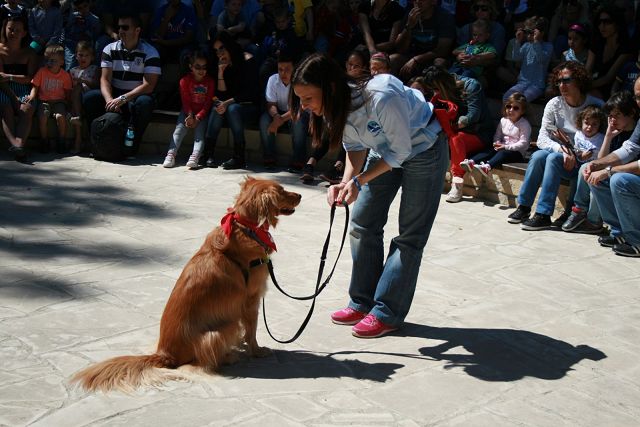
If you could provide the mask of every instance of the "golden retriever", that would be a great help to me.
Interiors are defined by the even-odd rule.
[[[232,362],[239,347],[243,347],[249,356],[263,357],[271,352],[268,348],[257,346],[256,333],[260,298],[264,295],[269,272],[265,261],[275,248],[267,229],[276,226],[279,215],[291,215],[302,198],[300,194],[286,191],[275,181],[246,177],[233,207],[224,217],[221,225],[210,232],[200,249],[188,262],[177,281],[166,305],[161,319],[159,340],[156,352],[150,355],[116,357],[90,366],[75,374],[70,381],[79,383],[86,389],[92,391],[108,391],[114,389],[129,391],[144,385],[154,385],[173,377],[162,374],[158,368],[176,368],[188,364],[213,371],[222,364]]]

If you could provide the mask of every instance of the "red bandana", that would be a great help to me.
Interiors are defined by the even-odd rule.
[[[270,248],[274,251],[277,251],[276,246],[270,233],[269,232],[269,226],[268,222],[259,227],[256,223],[242,217],[229,208],[227,214],[221,219],[221,226],[226,236],[230,238],[232,231],[233,223],[236,222],[245,227],[253,231],[259,240],[266,246]]]

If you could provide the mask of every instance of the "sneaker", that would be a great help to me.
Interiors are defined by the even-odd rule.
[[[552,221],[551,226],[553,228],[561,228],[564,223],[565,222],[566,222],[569,217],[571,213],[571,210],[565,210],[561,215],[554,220]]]
[[[340,183],[343,175],[344,166],[342,162],[336,162],[328,171],[320,175],[319,178],[323,180],[328,182],[333,185]]]
[[[617,254],[622,256],[631,257],[640,257],[640,246],[636,246],[625,243],[620,243],[613,246],[613,251]]]
[[[608,235],[606,236],[601,236],[598,238],[598,242],[601,246],[606,247],[612,248],[616,245],[618,244],[622,244],[626,243],[625,239],[623,237],[619,236],[614,236]]]
[[[536,213],[534,216],[522,222],[521,227],[523,230],[532,231],[536,231],[543,230],[551,228],[551,219],[549,215],[547,215]]]
[[[474,167],[477,170],[481,172],[481,173],[484,177],[488,177],[488,175],[491,170],[491,166],[487,163],[484,163],[484,162],[480,164],[475,164]]]
[[[387,325],[382,322],[373,315],[368,313],[360,322],[353,326],[352,331],[352,335],[359,338],[375,338],[380,337],[390,332],[397,330],[398,328]]]
[[[520,223],[523,221],[528,219],[530,215],[531,208],[525,206],[519,205],[515,211],[511,213],[508,217],[508,222],[514,224]]]
[[[563,231],[568,232],[574,231],[577,227],[581,225],[587,218],[587,213],[585,210],[581,209],[576,206],[572,207],[570,215],[562,225],[561,227]]]
[[[25,149],[22,147],[14,146],[9,147],[9,152],[13,153],[14,159],[14,160],[18,162],[22,162],[26,161],[27,154]]]
[[[175,152],[173,151],[169,151],[166,156],[165,158],[162,166],[165,168],[173,168],[175,164]]]
[[[602,223],[595,224],[591,222],[587,220],[583,222],[577,227],[572,231],[576,233],[589,234],[600,234],[604,232],[604,227]]]
[[[79,116],[69,116],[69,122],[73,125],[80,125],[81,123],[81,117]]]
[[[247,166],[246,165],[244,161],[234,157],[222,163],[222,165],[223,169],[228,170],[232,170],[243,169]]]
[[[460,163],[460,167],[467,171],[468,172],[472,173],[476,165],[473,159],[465,159],[461,162]]]
[[[190,169],[197,169],[198,167],[199,160],[200,156],[200,152],[198,151],[194,151],[189,158],[189,159],[186,164],[186,166]]]
[[[462,199],[462,195],[463,191],[462,190],[463,184],[456,183],[452,183],[450,191],[447,195],[445,199],[446,202],[452,203],[456,203],[461,201]]]
[[[305,166],[301,163],[297,162],[293,162],[288,168],[287,171],[290,173],[297,174],[302,172],[304,167]]]
[[[302,176],[299,178],[305,183],[310,183],[314,181],[314,169],[313,165],[306,163],[303,167],[302,172]]]
[[[333,323],[341,325],[354,325],[362,320],[367,314],[356,310],[350,307],[346,307],[331,314],[331,319]]]

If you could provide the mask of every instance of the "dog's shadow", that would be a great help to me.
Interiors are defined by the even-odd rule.
[[[338,378],[347,377],[383,382],[389,380],[394,373],[405,365],[398,362],[408,358],[424,360],[425,364],[431,365],[445,361],[444,369],[461,369],[469,375],[484,381],[515,381],[528,377],[546,380],[556,380],[562,378],[578,363],[585,359],[598,361],[608,357],[602,351],[587,345],[575,345],[544,335],[524,330],[476,328],[441,328],[409,323],[405,323],[401,330],[393,334],[398,337],[410,337],[438,341],[435,345],[421,347],[414,353],[401,353],[385,350],[394,344],[385,345],[389,338],[380,338],[379,350],[343,350],[327,354],[302,351],[276,350],[271,357],[264,359],[254,359],[223,368],[220,373],[224,376],[278,379],[297,378]],[[344,355],[355,357],[359,354],[375,355],[380,360],[374,363],[353,359],[345,359]]]

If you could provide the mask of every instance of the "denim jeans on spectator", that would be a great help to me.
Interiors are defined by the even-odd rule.
[[[472,160],[477,164],[483,162],[488,163],[492,169],[505,163],[518,162],[523,162],[524,160],[523,156],[519,151],[501,150],[496,151],[492,149],[489,151],[485,151],[477,154],[472,157]]]
[[[400,326],[408,313],[415,290],[423,252],[437,212],[449,162],[446,135],[442,132],[433,147],[402,164],[402,168],[395,168],[379,176],[363,186],[353,208],[350,235],[350,240],[353,263],[349,294],[351,299],[349,306],[361,312],[369,312],[389,326]],[[388,219],[389,208],[400,188],[402,188],[399,212],[399,235],[392,238],[386,262],[384,258],[384,227]],[[371,168],[377,159],[370,154],[365,169]]]
[[[544,88],[539,88],[535,86],[530,83],[523,82],[519,82],[505,92],[503,96],[503,101],[506,101],[513,93],[518,92],[522,93],[525,97],[528,102],[532,102],[539,97],[544,93]]]
[[[562,179],[572,180],[576,178],[578,171],[576,167],[569,171],[565,170],[563,164],[563,154],[544,150],[539,150],[534,152],[530,159],[525,173],[525,177],[520,190],[517,200],[519,205],[532,207],[536,194],[540,188],[540,193],[535,211],[537,213],[547,215],[552,215],[555,208],[555,202]],[[573,197],[570,195],[567,206],[573,206]]]
[[[576,189],[574,199],[574,206],[587,211],[587,220],[593,224],[601,224],[602,219],[598,205],[594,197],[592,197],[590,187],[584,179],[583,173],[587,163],[581,165],[578,173]]]
[[[292,163],[304,163],[306,160],[306,150],[308,134],[308,115],[303,113],[300,120],[294,122],[290,120],[283,124],[280,129],[285,128],[289,130],[292,142],[293,152]],[[263,155],[265,160],[276,160],[277,156],[275,143],[276,135],[268,132],[268,128],[272,121],[272,117],[265,111],[260,118],[260,123],[259,123],[261,139],[263,146]]]
[[[132,154],[137,154],[144,133],[151,120],[153,111],[155,107],[155,101],[152,95],[140,95],[132,101],[128,102],[122,112],[126,121],[133,125],[135,138],[134,136]],[[99,88],[85,92],[82,96],[82,107],[89,126],[93,120],[105,113],[105,101]],[[114,90],[113,95],[115,97],[127,92]]]
[[[181,111],[178,117],[177,122],[169,148],[177,153],[184,138],[190,130],[185,124],[186,115],[184,111]],[[204,139],[207,128],[208,120],[202,120],[194,130],[194,151],[201,151],[203,148]]]
[[[233,136],[234,146],[239,147],[244,147],[245,141],[244,130],[246,121],[250,120],[257,112],[257,108],[254,104],[244,103],[232,103],[227,108],[223,115],[218,114],[213,108],[209,117],[206,135],[207,139],[216,141],[226,119]],[[208,154],[212,155],[212,148],[208,148],[211,152]]]
[[[603,221],[611,227],[611,236],[623,236],[628,243],[634,246],[640,246],[640,176],[628,173],[615,173],[610,179],[604,180],[597,185],[590,185],[591,191],[599,206]]]

